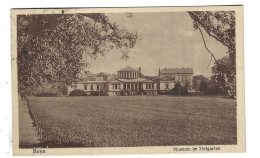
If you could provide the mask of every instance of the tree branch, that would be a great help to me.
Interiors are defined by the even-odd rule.
[[[199,23],[202,27],[206,27],[206,25],[201,22],[199,22],[199,17],[198,19],[192,12],[188,11],[189,14],[194,21],[198,24]],[[212,34],[209,30],[205,29],[205,30],[208,34],[210,36],[214,38],[218,41],[219,41],[225,46],[229,47],[229,45],[225,43],[225,42],[220,40],[216,35]],[[198,22],[196,21],[197,19],[198,21]]]
[[[212,60],[212,55],[208,64],[207,68],[207,70]]]
[[[194,20],[193,15],[189,12],[188,12],[191,17],[195,23],[197,25],[199,30],[202,37],[205,48],[211,56],[211,60],[210,61],[212,60],[212,56],[217,64],[218,62],[214,55],[208,48],[206,44],[204,36],[199,24],[195,21],[197,20]]]

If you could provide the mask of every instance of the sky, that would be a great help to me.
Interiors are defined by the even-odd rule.
[[[159,68],[181,68],[186,67],[193,68],[194,75],[203,75],[209,78],[212,74],[210,69],[213,65],[213,59],[208,69],[207,67],[210,60],[210,55],[206,50],[199,30],[194,30],[192,20],[187,12],[169,12],[167,13],[133,13],[132,17],[127,17],[125,13],[115,13],[107,14],[110,20],[131,31],[137,31],[139,37],[134,48],[129,50],[129,60],[120,59],[122,53],[118,50],[112,50],[103,57],[98,57],[97,60],[89,60],[90,65],[89,70],[93,73],[106,72],[112,74],[116,74],[117,71],[127,66],[135,68],[141,67],[141,70],[144,75],[158,75]],[[220,59],[226,55],[227,48],[213,38],[207,35],[207,34],[203,29],[203,32],[207,46],[217,59]]]

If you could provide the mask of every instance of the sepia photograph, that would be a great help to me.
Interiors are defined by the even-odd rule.
[[[13,119],[14,149],[17,155],[30,155],[41,154],[52,155],[56,153],[72,155],[76,153],[83,155],[99,153],[103,154],[201,152],[245,152],[243,56],[243,6],[214,6],[212,7],[163,7],[143,8],[49,9],[11,9],[12,58]],[[135,150],[140,147],[140,151]]]

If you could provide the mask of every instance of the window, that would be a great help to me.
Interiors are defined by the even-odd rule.
[[[154,89],[154,87],[153,83],[147,83],[146,85],[146,89]]]
[[[119,83],[118,85],[118,89],[121,89],[121,85]]]
[[[84,90],[87,90],[87,85],[85,83],[84,88]]]
[[[98,85],[97,85],[97,89],[98,91],[100,86]]]
[[[115,89],[117,89],[117,84],[115,84]]]
[[[167,83],[165,85],[167,90],[168,88],[169,90],[169,84]]]
[[[94,90],[93,85],[91,85],[91,90]]]

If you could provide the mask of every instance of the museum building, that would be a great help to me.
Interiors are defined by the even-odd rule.
[[[166,93],[173,89],[176,83],[179,82],[182,84],[187,83],[192,84],[193,72],[193,68],[177,68],[173,69],[169,68],[170,69],[164,68],[166,69],[159,70],[158,76],[146,76],[141,73],[141,67],[135,69],[128,66],[120,70],[118,70],[116,75],[113,75],[102,72],[98,74],[85,73],[77,76],[79,77],[74,81],[73,80],[72,86],[68,86],[68,95],[72,91],[77,89],[84,90],[87,95],[96,95],[100,96],[109,95],[107,96],[123,95],[127,96],[132,95],[156,95],[159,93]]]

